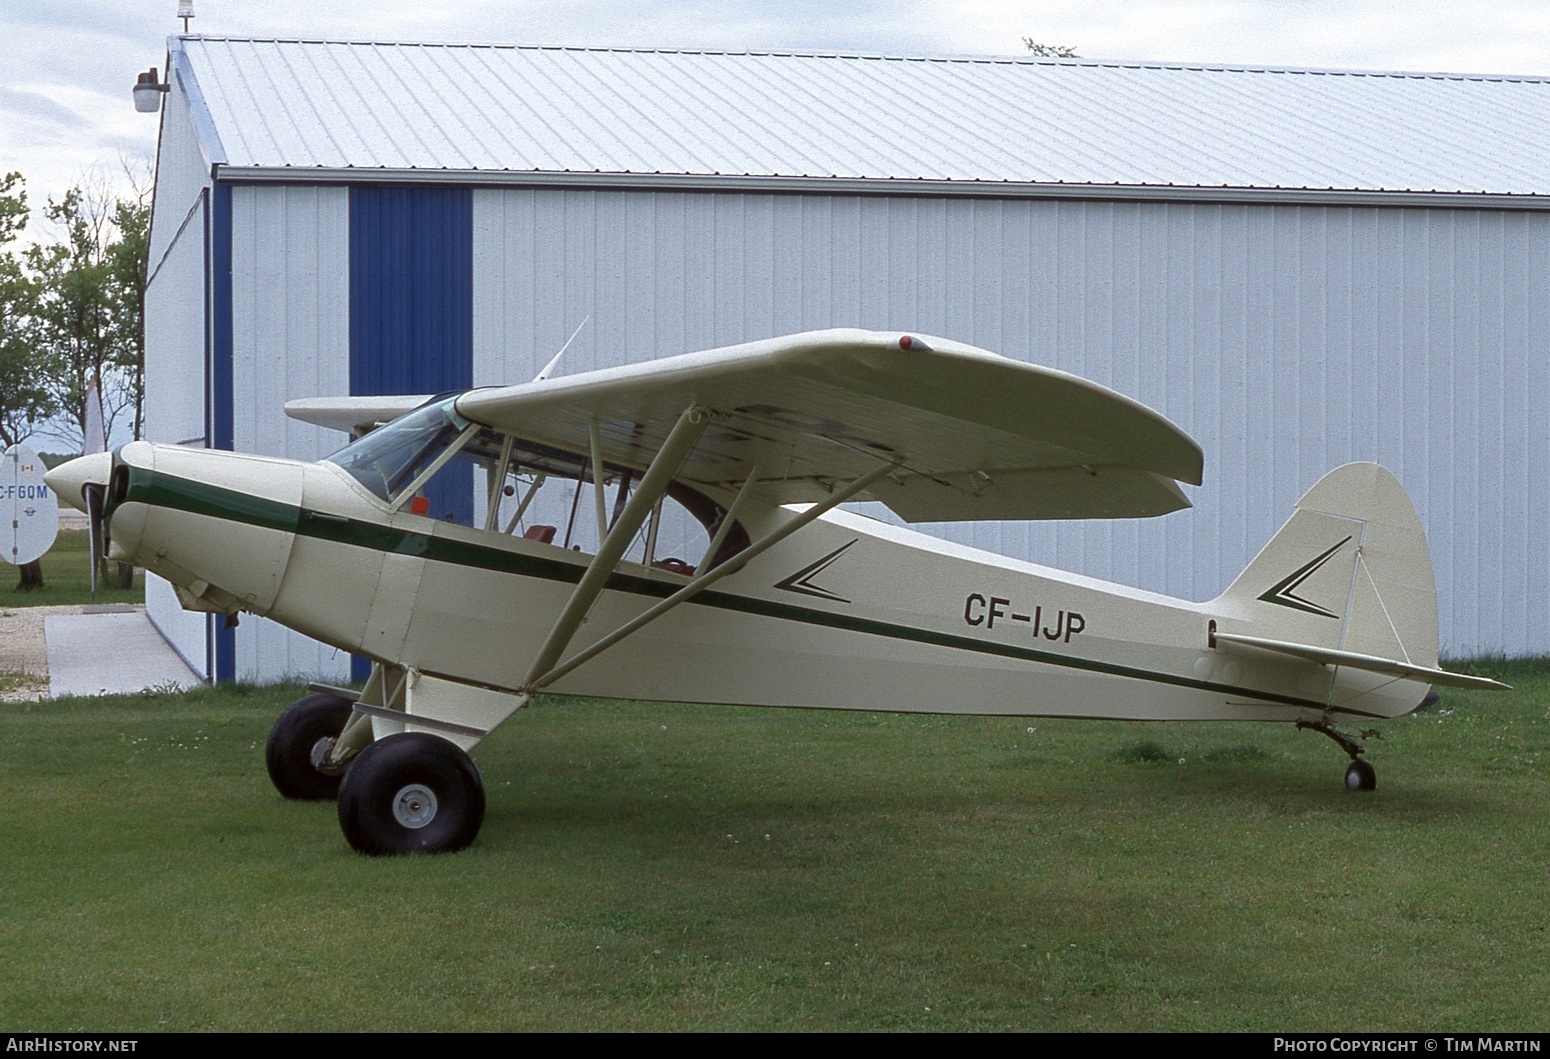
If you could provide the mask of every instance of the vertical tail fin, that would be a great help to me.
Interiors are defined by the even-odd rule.
[[[1422,525],[1405,491],[1390,471],[1375,463],[1353,463],[1329,472],[1301,498],[1292,516],[1215,604],[1234,631],[1271,639],[1398,661],[1425,668],[1437,667],[1438,631],[1435,581]]]

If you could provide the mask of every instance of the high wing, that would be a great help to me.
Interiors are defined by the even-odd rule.
[[[295,419],[358,436],[369,432],[378,426],[409,412],[430,399],[432,395],[386,395],[360,397],[299,399],[285,404],[286,414]]]
[[[1029,365],[948,340],[845,329],[813,332],[523,384],[468,391],[455,406],[465,418],[556,448],[587,454],[595,421],[605,462],[642,468],[650,462],[683,410],[699,404],[714,418],[677,475],[679,480],[718,492],[738,491],[757,467],[750,494],[773,503],[817,503],[886,462],[895,468],[856,498],[880,501],[908,521],[1151,517],[1190,506],[1178,483],[1201,484],[1202,458],[1198,445],[1159,414],[1098,384],[1052,369]],[[320,423],[319,402],[287,405],[290,414]]]

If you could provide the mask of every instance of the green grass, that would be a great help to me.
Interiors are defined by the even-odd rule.
[[[1344,755],[1325,738],[1280,725],[1153,725],[848,714],[543,699],[475,752],[490,798],[481,838],[460,855],[369,860],[348,851],[330,804],[285,803],[270,789],[261,760],[268,725],[297,689],[212,689],[176,696],[101,698],[12,707],[0,715],[0,782],[8,795],[0,829],[0,1024],[15,1030],[887,1029],[1214,1030],[1544,1030],[1550,1005],[1550,665],[1515,664],[1502,670],[1520,689],[1509,695],[1446,693],[1438,709],[1386,723],[1372,749],[1379,790],[1360,796],[1343,790]]]
[[[53,547],[41,558],[45,584],[42,589],[25,592],[16,591],[18,576],[15,567],[0,568],[0,608],[10,608],[93,603],[90,590],[89,535],[85,530],[66,530],[60,532]],[[127,590],[112,590],[100,585],[95,603],[142,603],[144,599],[143,571],[135,569],[132,588]]]

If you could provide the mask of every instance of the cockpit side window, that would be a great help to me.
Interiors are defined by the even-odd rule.
[[[433,401],[376,429],[328,458],[332,462],[340,466],[372,493],[387,502],[393,502],[469,425],[454,410],[455,396]]]
[[[491,478],[485,477],[482,490],[476,488],[476,525],[591,555],[600,547],[602,536],[621,514],[642,473],[633,468],[604,464],[604,526],[599,527],[595,481],[590,458],[513,438],[506,472],[499,486],[491,490]],[[704,563],[704,551],[727,513],[718,503],[681,483],[673,483],[651,518],[643,526],[625,553],[625,560],[687,574]],[[749,544],[748,534],[734,523],[712,564],[722,562]],[[496,506],[492,518],[489,505],[492,498]]]
[[[412,513],[595,555],[612,522],[619,518],[641,474],[636,469],[604,463],[603,520],[599,522],[594,471],[589,457],[472,425],[455,411],[456,394],[439,397],[368,434],[328,458],[383,501]],[[697,566],[717,566],[749,545],[748,533],[734,522],[714,557],[703,555],[728,513],[721,505],[686,485],[674,483],[626,552],[626,560],[679,573],[693,573]]]

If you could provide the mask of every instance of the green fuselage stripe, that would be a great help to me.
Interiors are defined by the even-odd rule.
[[[139,502],[373,550],[415,556],[456,565],[568,583],[578,583],[586,567],[310,510],[140,468],[132,468],[124,502]],[[961,636],[707,589],[692,598],[691,603],[836,629],[1170,685],[1282,705],[1326,709],[1324,702]],[[617,571],[608,582],[608,589],[663,599],[683,587]]]

